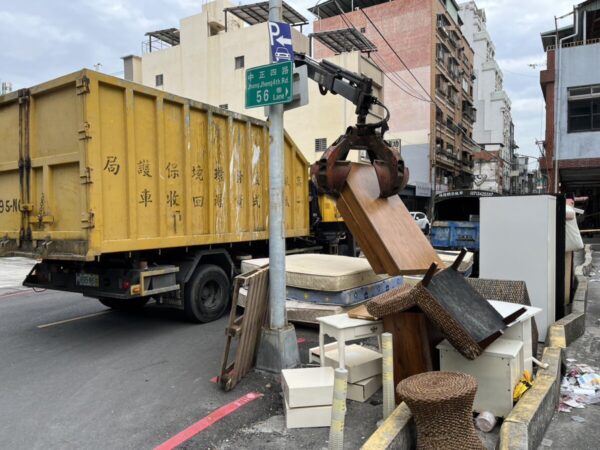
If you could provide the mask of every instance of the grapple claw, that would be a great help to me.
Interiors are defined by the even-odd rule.
[[[366,127],[350,127],[344,135],[340,136],[326,151],[320,159],[311,166],[311,176],[320,193],[324,193],[337,198],[341,193],[351,168],[351,163],[345,159],[351,149],[366,150],[370,160],[376,172],[380,189],[380,198],[385,198],[399,194],[408,182],[408,172],[398,150],[387,145],[381,135]]]

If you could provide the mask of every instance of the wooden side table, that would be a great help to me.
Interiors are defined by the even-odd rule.
[[[375,321],[351,318],[346,314],[339,314],[318,318],[319,324],[319,340],[320,352],[319,356],[321,366],[323,366],[325,361],[324,340],[325,335],[335,338],[338,343],[339,364],[340,368],[345,368],[345,342],[354,340],[377,336],[380,349],[381,349],[381,335],[383,332],[383,325],[382,321]]]

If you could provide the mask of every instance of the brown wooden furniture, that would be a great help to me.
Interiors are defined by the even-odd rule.
[[[394,196],[384,199],[379,198],[380,191],[374,168],[370,165],[354,163],[337,203],[337,207],[350,231],[360,246],[376,273],[386,273],[390,275],[419,274],[427,272],[432,263],[436,263],[440,268],[445,266],[406,208],[399,196]]]
[[[268,313],[269,270],[266,266],[238,276],[234,279],[233,296],[229,321],[226,331],[227,338],[219,378],[219,384],[226,391],[230,390],[254,367],[262,326],[267,322]],[[243,315],[237,317],[236,311],[241,287],[246,289],[245,309]],[[235,338],[239,339],[233,363],[228,363],[232,341]]]

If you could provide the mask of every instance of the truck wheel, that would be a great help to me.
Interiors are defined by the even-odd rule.
[[[185,288],[184,311],[187,319],[194,322],[201,323],[209,322],[217,319],[222,316],[226,310],[229,303],[230,293],[230,284],[229,279],[225,272],[218,266],[209,264],[199,266],[195,271]]]
[[[127,311],[135,311],[140,309],[144,307],[149,300],[148,298],[121,299],[107,298],[99,298],[100,303],[108,307],[116,310]]]

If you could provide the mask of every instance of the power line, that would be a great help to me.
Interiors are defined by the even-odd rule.
[[[385,77],[389,79],[392,84],[393,84],[401,90],[407,95],[416,99],[427,103],[431,103],[429,100],[422,98],[412,94],[406,90],[404,89],[384,70],[371,58],[370,58],[373,63],[384,75]]]
[[[404,88],[398,84],[390,77],[386,71],[381,69],[380,64],[386,69],[388,68],[383,62],[383,58],[379,59],[380,63],[381,64],[376,63],[369,52],[369,58],[382,73],[397,87],[405,93],[410,96],[414,98],[425,102],[429,102],[429,100],[422,98],[416,90],[411,86],[403,79],[396,73],[389,70],[390,74],[394,75],[398,81],[404,85]],[[348,27],[358,31],[352,22],[347,16],[337,1],[333,1],[341,14],[341,18]]]
[[[364,10],[363,8],[359,10],[364,14],[367,19],[394,54],[400,61],[413,78],[429,98],[432,103],[434,103],[434,101],[431,97],[429,93],[423,86],[418,79],[406,64],[400,56],[388,41]]]

